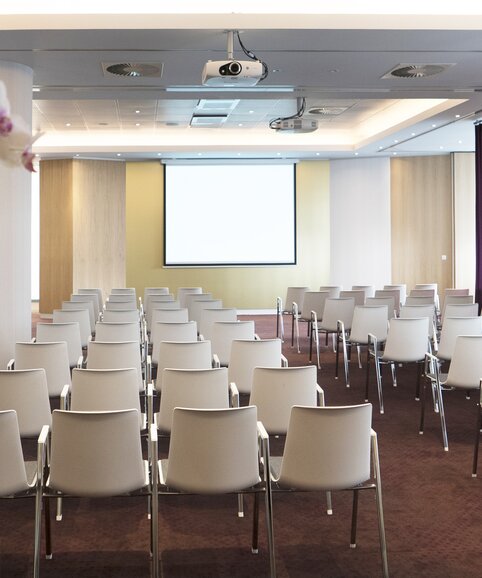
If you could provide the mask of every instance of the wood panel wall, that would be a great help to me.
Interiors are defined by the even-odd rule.
[[[453,256],[452,189],[452,167],[450,155],[414,157],[391,159],[391,234],[392,256],[392,283],[407,283],[407,289],[411,288],[417,283],[427,283],[438,282],[440,295],[446,287],[453,287]]]
[[[70,294],[79,287],[101,287],[106,295],[114,287],[125,287],[125,163],[111,161],[50,160],[41,162],[40,169],[40,298],[39,311],[43,314],[50,314],[56,308],[60,307],[62,301],[70,298]]]
[[[126,209],[125,186],[125,163],[109,161],[77,161],[73,162],[74,172],[73,219],[73,289],[84,287],[100,287],[106,297],[113,287],[124,287],[126,277],[125,260]]]
[[[40,314],[51,314],[54,308],[59,308],[63,300],[68,299],[72,291],[73,269],[72,255],[73,241],[73,178],[72,161],[68,160],[41,161],[40,180],[40,277],[39,308]]]

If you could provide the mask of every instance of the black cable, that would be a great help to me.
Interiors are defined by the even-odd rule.
[[[251,51],[247,49],[244,45],[241,40],[239,31],[236,31],[237,37],[239,43],[241,48],[246,56],[251,59],[261,63],[263,68],[263,73],[261,77],[260,76],[260,81],[264,80],[268,75],[269,70],[267,64],[263,61],[257,58],[255,54]]]

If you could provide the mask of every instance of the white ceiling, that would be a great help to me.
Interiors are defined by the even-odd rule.
[[[93,158],[249,157],[330,158],[395,154],[428,154],[474,150],[473,124],[482,112],[482,23],[480,15],[444,18],[377,16],[366,17],[313,15],[196,15],[169,16],[116,16],[62,17],[3,16],[0,22],[0,60],[17,62],[33,68],[33,128],[43,133],[33,149],[43,158],[74,156]],[[201,72],[206,61],[227,59],[227,30],[241,30],[242,43],[268,65],[269,76],[252,89],[223,91],[201,87]],[[295,114],[300,97],[306,98],[306,107],[346,107],[345,111],[335,116],[309,116],[319,120],[319,130],[308,134],[281,134],[268,128],[270,119]],[[105,63],[149,63],[159,65],[163,73],[156,77],[118,77],[103,72]],[[443,73],[425,78],[382,78],[398,64],[451,64]],[[190,127],[193,114],[221,114],[212,101],[232,100],[226,121],[214,128]],[[234,58],[247,60],[234,38]]]

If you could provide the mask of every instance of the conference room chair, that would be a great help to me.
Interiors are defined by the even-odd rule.
[[[366,298],[364,289],[360,289],[358,290],[344,290],[340,291],[338,297],[343,298],[353,298],[355,306],[364,306]]]
[[[294,317],[294,303],[296,303],[298,307],[298,314],[301,314],[303,310],[303,305],[304,295],[306,291],[309,291],[309,287],[303,286],[288,286],[284,303],[280,296],[277,297],[277,303],[276,307],[277,311],[277,322],[276,337],[280,337],[284,341],[284,325],[283,316],[287,315],[291,316],[292,345],[293,347]]]
[[[333,406],[317,407],[293,406],[283,454],[281,458],[271,457],[270,465],[274,510],[276,515],[276,495],[281,492],[300,492],[353,490],[352,522],[350,541],[350,548],[356,548],[356,539],[358,504],[358,492],[369,489],[374,491],[377,511],[379,539],[382,562],[382,571],[384,578],[388,578],[389,572],[382,497],[382,491],[377,436],[372,427],[372,408],[371,403],[353,406]],[[320,557],[321,568],[323,563]]]
[[[111,342],[91,341],[88,346],[85,368],[90,369],[112,369],[135,368],[137,375],[137,388],[138,394],[145,394],[147,389],[146,381],[147,377],[150,373],[149,365],[144,372],[141,354],[139,346],[139,341],[133,340],[134,341],[116,342]]]
[[[83,359],[83,354],[79,322],[71,322],[69,323],[37,323],[36,328],[36,342],[50,342],[65,341],[67,344],[69,363],[71,368],[81,366]]]
[[[190,320],[194,321],[199,325],[201,321],[202,313],[203,309],[220,309],[223,307],[223,303],[221,299],[215,299],[211,298],[209,299],[196,299],[192,300],[191,305],[191,309],[189,310]]]
[[[298,353],[300,353],[300,348],[299,339],[300,331],[299,326],[300,322],[305,322],[307,325],[307,334],[310,340],[310,348],[311,346],[313,328],[313,314],[316,314],[317,319],[321,321],[323,314],[326,300],[330,297],[330,292],[328,291],[307,291],[304,293],[302,310],[299,309],[298,303],[294,302],[293,306],[294,316],[293,314],[294,327],[294,331],[292,331],[292,346],[293,344],[293,338],[296,337],[296,345]]]
[[[406,284],[402,283],[398,284],[385,284],[383,288],[383,290],[398,290],[399,292],[399,297],[400,305],[406,304],[405,303],[405,302],[407,295],[407,288]]]
[[[205,293],[201,293],[187,294],[184,296],[185,300],[185,305],[188,309],[190,319],[194,319],[193,316],[194,307],[193,304],[194,301],[202,301],[211,300],[215,299],[212,293],[207,292]]]
[[[352,285],[352,290],[363,290],[365,293],[365,302],[367,298],[369,298],[374,297],[375,291],[375,286],[373,285]]]
[[[154,308],[156,303],[161,303],[173,301],[177,301],[172,293],[155,293],[153,294],[147,294],[147,295],[143,304],[144,313],[147,315],[151,308]]]
[[[149,295],[165,295],[170,293],[169,287],[154,286],[152,287],[145,287],[144,289],[143,298],[143,302],[145,306],[145,304]]]
[[[438,348],[437,327],[436,323],[437,319],[436,314],[435,303],[432,303],[424,305],[412,305],[406,304],[400,308],[400,318],[420,318],[427,317],[429,320],[429,342],[431,346],[431,352],[437,353]]]
[[[61,342],[35,343],[31,342],[17,342],[15,345],[15,357],[9,363],[7,369],[13,369],[17,370],[43,368],[46,375],[49,397],[59,397],[64,386],[71,383],[71,374],[68,354],[67,343],[63,341]]]
[[[159,309],[157,308],[152,310],[151,323],[153,325],[158,322],[172,323],[176,322],[181,323],[185,323],[189,321],[188,311],[187,308],[167,309]]]
[[[171,433],[168,458],[159,461],[160,484],[159,488],[160,500],[167,496],[191,494],[204,495],[254,493],[252,549],[254,553],[258,551],[259,494],[263,495],[265,500],[265,514],[271,578],[276,578],[274,551],[273,523],[271,497],[271,488],[269,480],[269,443],[268,436],[262,425],[258,420],[256,406],[247,406],[238,408],[218,409],[196,409],[176,407],[173,411]],[[201,531],[207,532],[204,525]],[[192,524],[188,530],[193,531]]]
[[[163,369],[167,368],[184,369],[209,369],[217,366],[212,353],[211,342],[207,340],[203,341],[196,341],[161,341],[159,344],[159,355],[157,369],[157,375],[154,382],[155,386],[155,391],[162,392]]]
[[[342,285],[331,285],[329,286],[321,286],[317,289],[320,291],[326,291],[329,293],[329,297],[332,298],[336,298],[340,297],[340,293],[342,289]]]
[[[470,294],[470,290],[467,288],[445,288],[444,291],[443,297],[443,301],[441,307],[443,311],[444,306],[445,308],[446,297],[451,296],[467,296]]]
[[[153,323],[150,336],[150,343],[151,347],[150,362],[154,379],[157,372],[157,367],[159,362],[160,350],[160,344],[162,341],[177,342],[192,342],[198,340],[197,322],[193,321],[187,321],[185,322],[157,322]]]
[[[418,283],[414,286],[414,290],[434,290],[435,305],[438,312],[440,309],[440,304],[438,290],[438,283]]]
[[[103,308],[104,302],[103,296],[103,292],[101,288],[77,288],[76,293],[80,294],[85,293],[89,294],[93,293],[97,295],[99,312],[101,312]]]
[[[465,305],[467,310],[470,311],[471,309],[468,305],[474,305],[474,295],[448,295],[444,301],[444,306],[441,315],[441,323],[443,324],[444,319],[447,314],[447,308],[450,307],[450,315],[453,316],[452,311],[452,306],[456,306]],[[478,315],[478,308],[472,307],[472,310],[476,310],[475,315]],[[459,310],[462,311],[462,309]]]
[[[456,339],[459,335],[478,335],[482,334],[482,317],[478,316],[472,317],[446,317],[443,325],[441,329],[440,338],[436,355],[439,363],[450,362],[455,347]]]
[[[423,318],[393,318],[390,322],[384,349],[380,348],[375,336],[370,334],[368,349],[366,379],[365,400],[368,401],[369,378],[371,359],[374,361],[380,409],[380,413],[384,413],[384,408],[382,388],[382,375],[381,370],[383,365],[389,365],[392,373],[393,387],[397,385],[395,363],[415,363],[417,366],[416,399],[419,398],[421,375],[426,354],[429,350],[429,317]]]
[[[182,307],[186,307],[186,303],[185,296],[188,294],[199,294],[203,292],[202,287],[179,287],[177,291],[177,299],[180,303]]]
[[[110,302],[124,302],[135,303],[137,308],[137,301],[135,293],[110,293],[105,303]]]
[[[396,317],[395,306],[395,300],[393,296],[387,297],[368,297],[365,302],[365,307],[374,307],[387,306],[387,322],[394,317]]]
[[[289,366],[287,360],[282,353],[282,343],[280,339],[276,338],[275,339],[247,340],[240,340],[236,339],[232,341],[230,358],[228,368],[228,376],[229,382],[234,382],[236,385],[240,394],[251,394],[253,378],[253,371],[255,367],[282,367]]]
[[[370,334],[375,336],[378,343],[383,344],[386,340],[388,328],[387,313],[387,306],[383,305],[378,307],[368,306],[355,306],[352,321],[350,332],[348,333],[343,324],[340,328],[344,363],[345,381],[346,387],[350,387],[350,377],[349,368],[351,357],[351,350],[354,345],[357,349],[358,364],[360,369],[362,368],[361,359],[361,347],[368,347]],[[338,356],[336,362],[336,367],[335,378],[338,378]]]
[[[112,322],[102,321],[96,323],[96,341],[108,341],[112,342],[125,341],[138,341],[141,346],[142,338],[138,322]]]
[[[202,308],[200,318],[198,325],[199,333],[205,339],[212,340],[212,327],[215,322],[237,322],[237,310],[234,308],[226,308],[223,307],[219,308]]]
[[[22,447],[16,411],[12,409],[7,410],[0,410],[0,498],[6,498],[10,500],[14,498],[28,498],[38,500],[37,489],[39,478],[37,467],[37,462],[25,462]],[[34,548],[40,548],[40,539],[35,534],[40,532],[40,513],[32,528]],[[39,436],[40,451],[46,452],[45,442],[48,429],[46,425]],[[38,555],[35,550],[33,555],[34,565],[34,578],[39,576],[36,562]],[[46,462],[46,455],[38,457],[38,461]],[[51,550],[48,543],[46,549],[47,553]],[[46,515],[46,524],[48,529],[49,523]]]
[[[393,288],[380,290],[375,291],[375,298],[384,297],[393,297],[394,301],[394,307],[395,315],[398,316],[399,314],[401,303],[401,297],[402,295],[401,290],[398,286],[397,288]],[[405,297],[404,303],[406,303],[406,299]]]
[[[123,298],[119,300],[115,299],[111,300],[108,298],[105,302],[104,306],[104,310],[127,310],[129,309],[134,310],[138,310],[137,303],[134,299],[128,299]]]
[[[92,328],[91,330],[89,311],[86,309],[75,309],[71,310],[57,309],[53,309],[53,324],[64,323],[73,323],[77,322],[79,326],[81,345],[83,349],[87,347],[88,343],[92,338]]]
[[[111,290],[110,294],[113,295],[117,295],[134,296],[134,300],[136,300],[137,299],[136,294],[136,289],[133,287],[123,287],[121,288],[111,288]]]
[[[159,577],[158,550],[157,440],[155,429],[151,429],[149,456],[154,456],[150,463],[143,459],[142,453],[138,410],[133,409],[99,412],[53,410],[50,437],[50,461],[48,472],[39,485],[36,512],[36,524],[34,578],[38,578],[40,566],[41,512],[42,502],[54,498],[87,498],[89,504],[94,498],[117,497],[135,497],[144,496],[147,500],[150,517],[150,539],[151,551],[147,557],[151,568],[151,576],[155,578]],[[46,465],[42,452],[38,465],[38,471],[44,472]],[[107,529],[111,533],[120,529],[111,527]],[[48,526],[46,533],[51,532]],[[47,442],[40,447],[45,448]]]
[[[482,335],[461,335],[456,338],[454,350],[447,374],[441,374],[436,358],[432,354],[426,353],[426,376],[433,385],[437,396],[438,410],[441,425],[443,445],[445,452],[449,449],[443,397],[449,391],[462,390],[466,392],[475,391],[476,397],[475,422],[476,420],[474,451],[472,469],[472,476],[476,478],[480,432],[482,421],[481,406],[482,396],[481,392],[482,360]],[[424,433],[425,395],[425,381],[424,383],[421,408],[420,433]]]
[[[94,307],[92,301],[73,301],[67,300],[62,302],[61,309],[69,311],[70,310],[87,309],[89,316],[90,330],[93,335],[95,328],[95,324],[96,320],[94,312]]]
[[[333,339],[333,349],[336,354],[336,367],[338,363],[339,353],[339,344],[341,340],[341,331],[350,332],[351,328],[355,304],[354,297],[340,298],[326,298],[322,321],[318,320],[316,312],[312,312],[312,328],[310,338],[310,352],[309,359],[311,364],[313,343],[315,343],[317,359],[317,367],[321,370],[320,359],[320,334],[325,334],[325,340],[327,345],[330,333]]]
[[[419,290],[415,296],[411,294],[406,297],[405,304],[407,306],[414,306],[433,305],[435,308],[435,302],[433,294],[428,296],[426,295],[420,295]]]
[[[146,328],[149,335],[151,330],[152,322],[154,311],[159,310],[172,310],[183,309],[180,304],[179,300],[169,300],[161,301],[155,300],[157,301],[151,301],[150,306],[148,311],[145,315]],[[188,313],[188,319],[189,317],[189,311]]]
[[[99,308],[98,299],[98,295],[95,293],[72,293],[70,297],[70,301],[77,301],[82,302],[91,301],[93,305],[94,313],[94,318],[96,321],[99,319],[100,311],[103,310]]]
[[[110,323],[124,323],[135,322],[140,325],[141,321],[140,313],[138,309],[126,309],[112,310],[108,309],[103,311],[102,316],[102,321]]]
[[[217,321],[212,324],[211,333],[211,344],[215,360],[222,366],[228,366],[230,361],[231,349],[233,340],[253,340],[258,339],[255,329],[255,324],[254,320],[244,320],[240,321]]]

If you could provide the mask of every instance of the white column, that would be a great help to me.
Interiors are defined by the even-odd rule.
[[[31,224],[31,175],[23,166],[12,166],[0,159],[0,368],[4,369],[8,360],[13,357],[15,341],[30,340],[31,334],[31,258],[30,254]],[[12,114],[22,117],[28,127],[31,127],[32,107],[32,69],[14,63],[0,62],[0,79],[5,85]]]

